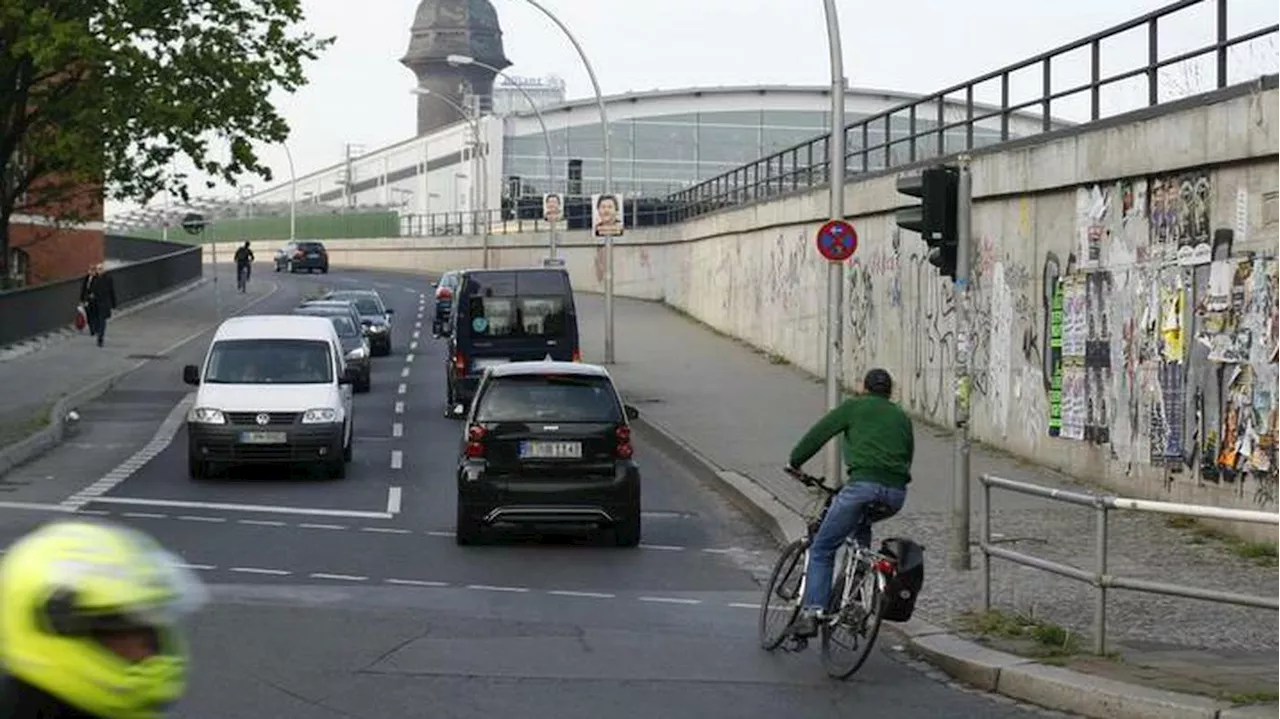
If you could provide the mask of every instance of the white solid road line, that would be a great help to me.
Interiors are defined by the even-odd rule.
[[[393,438],[399,438],[403,436],[403,423],[397,422],[393,423],[392,432]]]
[[[116,497],[91,498],[90,503],[99,503],[148,506],[161,506],[194,509],[266,513],[378,519],[390,519],[394,517],[389,513],[382,512],[292,507],[269,505],[259,505],[142,498]]]
[[[404,414],[405,404],[403,401],[397,401],[394,406],[394,412],[397,414]]]
[[[398,486],[391,486],[388,491],[387,514],[397,514],[401,511],[402,501],[402,489]]]
[[[391,454],[390,463],[391,469],[396,470],[402,469],[403,463],[403,454],[401,450],[392,450]]]

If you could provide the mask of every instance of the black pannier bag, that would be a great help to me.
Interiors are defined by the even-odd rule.
[[[924,546],[906,538],[886,538],[881,545],[881,553],[893,557],[896,561],[896,569],[893,575],[888,579],[883,600],[882,619],[891,622],[905,622],[911,619],[924,579]]]

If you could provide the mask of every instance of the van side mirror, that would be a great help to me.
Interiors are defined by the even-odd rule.
[[[196,365],[188,364],[183,367],[183,380],[185,384],[196,386],[200,385],[200,373],[199,369]]]
[[[630,421],[638,419],[640,415],[639,410],[635,407],[631,405],[624,405],[624,411],[626,418]]]
[[[353,367],[346,367],[339,381],[339,385],[354,385],[358,378],[358,371]]]
[[[387,307],[389,308],[385,308],[385,312],[388,316],[389,315],[395,314],[395,310],[393,308]]]
[[[439,285],[439,283],[434,281],[430,283],[430,286],[433,288],[437,288]]]

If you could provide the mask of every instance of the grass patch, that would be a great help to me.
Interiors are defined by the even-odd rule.
[[[1218,543],[1235,555],[1260,567],[1277,568],[1277,545],[1269,542],[1253,542],[1245,541],[1201,524],[1192,518],[1176,516],[1166,519],[1165,526],[1189,532],[1187,539],[1190,544],[1202,545],[1213,543]]]
[[[1001,640],[1013,644],[1012,648],[1016,653],[1042,659],[1066,658],[1079,653],[1080,636],[1065,627],[1035,618],[1031,613],[1011,612],[993,609],[986,612],[967,613],[961,616],[961,624],[964,630],[983,638]]]
[[[1280,701],[1280,695],[1275,691],[1259,691],[1241,694],[1231,694],[1220,697],[1222,700],[1227,701],[1236,706],[1244,706],[1256,704],[1271,703]]]
[[[7,417],[0,417],[0,447],[6,447],[17,443],[48,427],[50,423],[49,418],[55,402],[47,402],[33,408],[29,412],[15,413]]]

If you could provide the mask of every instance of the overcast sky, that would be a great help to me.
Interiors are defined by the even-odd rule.
[[[604,93],[698,86],[761,84],[822,85],[831,82],[821,0],[540,0],[574,32],[594,66]],[[904,2],[838,1],[845,67],[850,85],[926,94],[1013,63],[1169,4],[1169,0],[911,0]],[[371,150],[411,137],[416,128],[414,75],[398,62],[408,47],[410,26],[420,0],[302,0],[310,31],[337,39],[322,59],[309,67],[310,85],[294,95],[280,95],[278,104],[293,130],[289,143],[299,176],[339,161],[344,142],[360,143]],[[525,76],[559,75],[565,79],[570,99],[590,95],[590,83],[574,50],[557,28],[524,0],[491,0],[500,18],[510,74]],[[1169,19],[1161,37],[1161,54],[1167,57],[1213,41],[1213,1]],[[1145,28],[1103,44],[1104,75],[1135,67],[1145,57]],[[1277,22],[1277,0],[1231,0],[1232,34]],[[1276,46],[1274,42],[1235,55],[1242,72],[1276,72]],[[1087,50],[1055,66],[1055,86],[1064,87],[1088,80]],[[274,175],[273,184],[289,179],[285,153],[276,146],[260,148]],[[1130,104],[1145,91],[1133,85],[1110,93],[1108,104]],[[1027,100],[1038,91],[1038,72],[1027,72],[1018,84]],[[1053,115],[1073,119],[1081,105],[1055,107]],[[193,194],[233,195],[232,187],[210,194],[201,184],[192,186]],[[992,82],[984,99],[998,101],[999,85]],[[252,178],[245,182],[261,189],[268,184]]]

